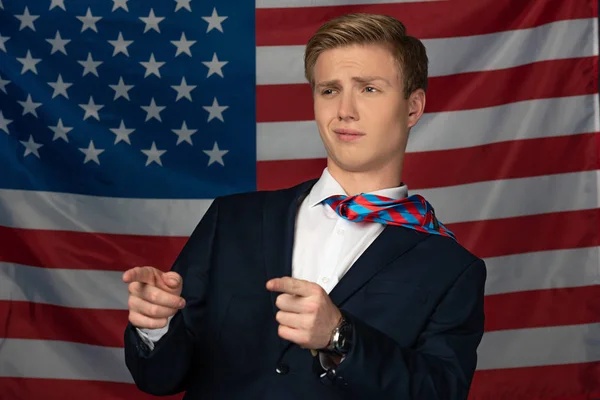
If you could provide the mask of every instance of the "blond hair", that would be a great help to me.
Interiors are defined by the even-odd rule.
[[[418,89],[427,90],[428,60],[425,47],[419,39],[407,35],[404,24],[391,16],[372,14],[355,13],[341,16],[331,20],[322,25],[310,39],[306,47],[304,57],[305,77],[314,89],[314,67],[319,56],[325,50],[358,44],[381,44],[389,47],[397,62],[403,79],[405,98],[409,97],[411,93]]]

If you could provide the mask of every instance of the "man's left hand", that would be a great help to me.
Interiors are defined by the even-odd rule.
[[[317,350],[326,347],[329,343],[332,332],[342,318],[341,312],[333,303],[322,287],[314,283],[289,277],[275,278],[267,282],[266,286],[269,291],[282,293],[277,297],[276,304],[279,310],[276,315],[276,320],[280,323],[278,333],[280,337],[295,343],[304,348]]]

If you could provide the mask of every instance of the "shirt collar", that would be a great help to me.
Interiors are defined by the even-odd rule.
[[[338,195],[342,195],[346,196],[348,195],[337,181],[332,177],[327,168],[325,168],[320,178],[313,187],[307,199],[310,207],[313,207],[320,204],[322,201],[331,196]],[[394,199],[401,199],[408,196],[408,190],[407,186],[403,184],[403,185],[396,187],[383,189],[371,192],[368,193],[375,194]]]

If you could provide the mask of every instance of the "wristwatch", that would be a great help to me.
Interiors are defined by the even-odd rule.
[[[332,353],[340,356],[344,356],[350,351],[352,344],[352,335],[353,329],[351,324],[349,320],[342,315],[342,318],[340,322],[334,329],[332,332],[329,344],[326,348],[321,350],[322,352],[327,353]]]

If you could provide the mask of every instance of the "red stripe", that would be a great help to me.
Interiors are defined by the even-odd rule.
[[[472,385],[469,400],[585,400],[600,399],[600,361],[587,363],[518,368],[483,371],[476,371]]]
[[[600,322],[600,304],[597,300],[600,296],[600,285],[593,286],[538,290],[492,295],[485,296],[486,331],[491,331],[540,327],[549,327],[559,325],[569,325],[593,323]]]
[[[541,251],[598,246],[600,245],[600,236],[599,231],[600,209],[596,209],[562,212],[489,220],[449,224],[445,224],[448,229],[454,233],[461,244],[478,256],[484,258],[537,251]]]
[[[11,338],[66,341],[93,345],[113,347],[123,347],[123,337],[128,318],[128,310],[102,310],[71,308],[30,302],[14,301],[0,301],[0,321],[5,321],[0,326],[0,337]],[[485,304],[486,320],[486,331],[491,331],[595,323],[600,322],[600,304],[596,301],[600,296],[600,285],[595,286],[539,290],[486,296]]]
[[[124,331],[128,321],[128,310],[120,310],[88,309],[71,308],[30,302],[16,301],[0,301],[0,325],[0,337],[9,338],[56,340],[112,347],[124,347]],[[128,290],[124,285],[124,291]],[[102,321],[101,325],[97,321]]]
[[[19,400],[31,400],[35,399],[54,400],[76,399],[95,400],[182,400],[183,394],[171,396],[157,397],[142,392],[133,384],[108,382],[102,381],[56,379],[24,378],[0,377],[0,394],[2,394],[2,399]]]
[[[103,240],[98,240],[98,236],[87,233],[69,232],[68,236],[62,232],[19,229],[2,227],[0,231],[0,242],[4,243],[0,251],[0,261],[53,268],[124,270],[136,265],[153,265],[164,270],[168,269],[185,242],[184,238],[175,239],[170,237],[151,238],[147,237],[124,237],[117,235],[103,235]],[[600,245],[600,235],[598,231],[598,221],[600,217],[600,209],[560,212],[538,215],[489,220],[446,224],[447,228],[456,234],[458,241],[480,257],[490,257],[528,252],[594,246]],[[27,243],[36,243],[28,247]]]
[[[91,270],[95,269],[123,271],[134,266],[145,265],[152,265],[162,269],[168,269],[183,247],[187,238],[179,237],[159,237],[75,232],[25,229],[6,227],[0,226],[0,241],[3,245],[0,250],[0,261],[51,268],[84,269]]]
[[[596,81],[598,61],[597,57],[578,58],[543,61],[511,68],[450,75],[430,78],[426,106],[426,113],[466,110],[503,105],[520,101],[591,94],[598,92]],[[260,85],[256,87],[257,110],[257,122],[277,122],[306,121],[314,119],[312,91],[308,84],[288,84],[284,85]],[[287,93],[283,98],[279,93]],[[569,79],[563,78],[569,75]]]
[[[477,35],[510,30],[531,28],[556,21],[581,18],[591,18],[597,16],[597,2],[593,0],[505,0],[501,1],[491,0],[455,0],[451,1],[338,6],[328,7],[275,8],[256,10],[256,46],[295,45],[305,45],[313,33],[326,21],[340,15],[353,12],[360,12],[386,14],[398,18],[406,25],[408,34],[422,39]]]
[[[472,147],[437,151],[406,153],[403,171],[403,180],[411,190],[449,186],[488,181],[594,170],[600,168],[600,162],[596,143],[600,143],[600,134],[595,133],[512,141]],[[303,159],[299,160],[261,161],[257,163],[257,185],[259,190],[273,190],[292,186],[301,182],[319,177],[326,166],[326,159]]]

